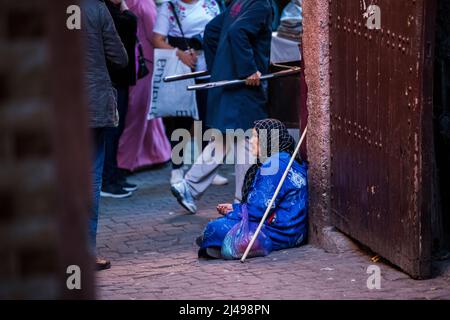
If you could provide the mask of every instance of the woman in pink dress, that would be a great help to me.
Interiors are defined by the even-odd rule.
[[[150,88],[152,78],[154,49],[152,45],[153,28],[157,12],[156,6],[153,0],[127,0],[128,7],[138,18],[138,38],[142,46],[144,54],[150,74],[139,80],[135,86],[130,88],[128,111],[125,124],[125,129],[120,139],[118,154],[118,167],[132,171],[142,167],[167,162],[171,156],[171,148],[161,119],[146,120],[149,110]]]

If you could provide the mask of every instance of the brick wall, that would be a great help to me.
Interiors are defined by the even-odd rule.
[[[86,222],[89,199],[89,160],[87,150],[88,140],[81,88],[81,62],[79,34],[65,30],[66,8],[69,4],[77,4],[75,0],[68,1],[0,0],[0,115],[0,298],[20,299],[86,298],[93,297],[92,274],[89,267],[90,262],[86,254]],[[67,291],[65,284],[66,269],[69,264],[78,264],[82,269],[82,291]]]

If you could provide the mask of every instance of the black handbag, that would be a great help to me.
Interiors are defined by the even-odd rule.
[[[138,44],[137,42],[138,48],[138,69],[137,78],[140,79],[144,78],[145,77],[150,74],[150,72],[146,64],[147,61],[144,56],[142,46],[138,39]]]
[[[170,1],[168,2],[171,7],[174,14],[175,19],[178,26],[183,37],[176,37],[168,36],[168,41],[170,45],[184,51],[190,50],[192,49],[197,51],[202,50],[203,44],[203,39],[201,34],[196,35],[190,39],[186,38],[180,21],[176,11],[175,5]]]

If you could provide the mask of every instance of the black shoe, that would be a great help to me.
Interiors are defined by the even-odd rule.
[[[101,197],[120,199],[121,199],[129,197],[133,194],[129,191],[125,191],[121,186],[117,184],[112,184],[114,185],[107,185],[102,187],[101,193]]]
[[[136,191],[138,189],[137,185],[126,182],[128,181],[124,181],[120,183],[120,185],[125,191],[130,192]]]
[[[221,248],[219,247],[208,247],[207,249],[206,247],[206,252],[209,257],[213,259],[221,259],[222,257],[221,252]]]
[[[207,248],[200,248],[198,252],[198,258],[201,259],[205,259],[209,260],[214,259],[221,259],[222,257],[221,252],[221,248],[219,247],[209,247]]]
[[[111,264],[109,260],[102,258],[97,257],[96,259],[95,266],[97,271],[106,270],[111,268]]]
[[[203,241],[203,236],[200,236],[196,238],[195,242],[199,248],[200,246],[201,248]]]

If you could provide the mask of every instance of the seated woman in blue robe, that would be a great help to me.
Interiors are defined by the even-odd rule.
[[[241,222],[244,216],[248,221],[246,232],[250,235],[254,233],[264,214],[287,167],[295,148],[295,143],[285,127],[280,121],[272,119],[255,121],[251,142],[252,152],[258,159],[257,163],[248,170],[243,187],[243,201],[239,204],[223,204],[218,206],[218,212],[225,216],[209,223],[206,227],[202,236],[197,239],[197,243],[200,247],[199,257],[210,258],[222,258],[225,247],[235,240],[230,238],[230,234],[243,236],[239,229],[245,225]],[[307,180],[307,164],[296,158],[293,164],[268,216],[262,231],[265,238],[265,255],[274,250],[278,250],[295,247],[304,243],[307,237],[307,217],[308,203]],[[228,241],[224,245],[224,240],[227,236]],[[242,251],[240,256],[232,256],[236,259],[240,258]]]

